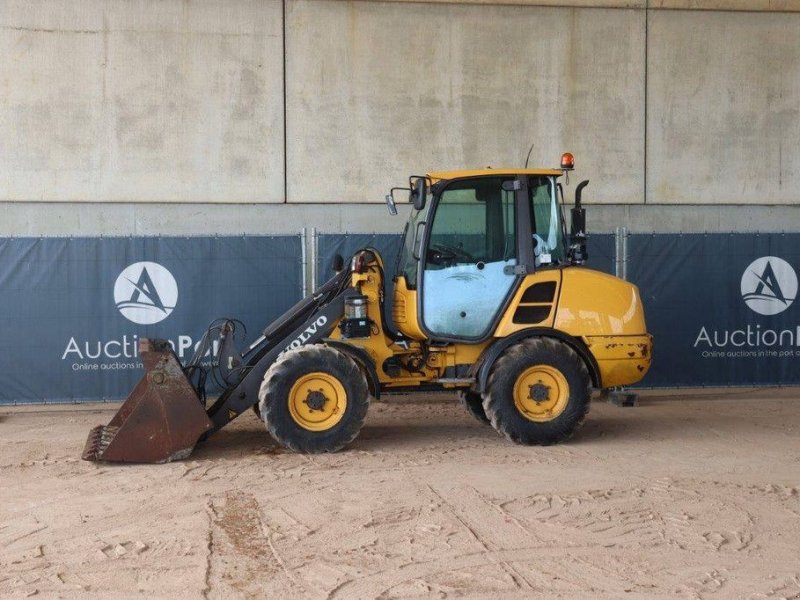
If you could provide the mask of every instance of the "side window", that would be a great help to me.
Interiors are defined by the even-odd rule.
[[[415,246],[419,247],[420,241],[417,237],[418,224],[422,219],[424,212],[413,210],[405,227],[403,245],[398,256],[396,267],[396,274],[399,276],[405,276],[406,284],[409,289],[416,289],[417,281],[417,277],[418,261],[414,258]]]
[[[458,182],[457,186],[450,186],[442,193],[431,228],[429,248],[434,250],[438,249],[441,256],[436,256],[434,251],[432,268],[468,263],[505,261],[515,258],[516,246],[514,192],[501,189],[502,181],[501,177],[481,180]]]
[[[561,261],[564,255],[560,216],[553,181],[548,177],[531,178],[529,183],[533,239],[535,240],[534,253],[537,266]]]
[[[443,191],[430,223],[430,233],[423,276],[423,322],[431,333],[449,337],[478,337],[484,334],[493,321],[513,283],[515,277],[504,272],[505,266],[516,265],[516,219],[514,192],[502,189],[503,177],[462,180],[450,185]]]

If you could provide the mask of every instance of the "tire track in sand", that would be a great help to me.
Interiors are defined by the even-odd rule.
[[[308,595],[309,591],[292,573],[275,544],[275,534],[261,518],[260,506],[253,495],[240,491],[227,493],[223,501],[209,502],[208,508],[210,520],[208,542],[208,556],[205,580],[205,598],[227,598],[231,597],[262,598],[264,581],[283,575],[289,588],[297,595]]]

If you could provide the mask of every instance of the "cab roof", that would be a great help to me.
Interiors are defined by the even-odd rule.
[[[460,178],[484,176],[500,176],[521,175],[544,176],[559,176],[563,174],[563,171],[559,169],[530,169],[520,168],[502,169],[485,168],[485,169],[464,170],[440,171],[427,173],[433,182]]]

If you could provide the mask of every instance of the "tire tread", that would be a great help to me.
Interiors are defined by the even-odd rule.
[[[586,419],[590,407],[591,379],[586,365],[580,356],[567,344],[557,339],[545,337],[533,337],[524,339],[505,350],[493,365],[487,381],[487,391],[484,395],[483,407],[490,422],[497,431],[515,443],[529,445],[548,445],[568,440]],[[567,376],[576,378],[575,384],[570,384],[570,400],[563,413],[550,422],[538,423],[525,419],[516,408],[513,399],[513,385],[522,369],[535,364],[540,364],[542,360],[531,361],[534,356],[546,356],[563,363],[562,370],[573,371]]]
[[[365,376],[353,358],[341,351],[331,347],[316,344],[301,347],[285,353],[267,370],[259,390],[259,408],[262,419],[273,438],[287,448],[296,452],[309,453],[335,452],[350,444],[358,435],[363,425],[371,398]],[[299,427],[291,417],[286,404],[287,399],[281,397],[285,391],[287,395],[296,378],[309,370],[333,373],[347,389],[347,411],[341,422],[325,432],[312,432]],[[276,398],[276,402],[269,402],[270,398]]]

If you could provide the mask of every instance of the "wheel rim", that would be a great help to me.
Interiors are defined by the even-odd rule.
[[[517,378],[514,388],[514,403],[520,414],[530,421],[539,422],[545,422],[557,418],[567,406],[569,398],[569,384],[560,370],[548,365],[536,365],[527,369]]]
[[[301,427],[307,430],[317,432],[331,429],[341,421],[347,408],[347,395],[343,386],[337,378],[327,373],[321,372],[312,372],[301,377],[295,382],[290,391],[288,401],[289,411],[294,421]]]

